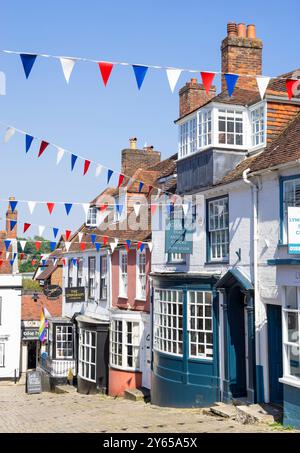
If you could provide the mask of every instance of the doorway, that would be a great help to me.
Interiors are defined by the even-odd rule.
[[[27,369],[35,369],[37,364],[37,342],[35,341],[28,341],[27,346]]]
[[[269,382],[270,402],[278,405],[282,405],[283,399],[283,384],[279,382],[279,378],[281,378],[283,374],[282,347],[282,321],[281,306],[267,304],[268,338],[268,355],[269,377]]]
[[[143,344],[142,349],[142,386],[148,389],[152,388],[151,387],[151,336],[150,331],[149,322],[146,322],[144,326],[143,338],[142,340]]]

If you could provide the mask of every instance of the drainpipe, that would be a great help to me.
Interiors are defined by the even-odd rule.
[[[255,327],[255,339],[256,361],[256,365],[261,365],[261,350],[260,331],[256,329],[256,320],[260,319],[259,315],[258,299],[259,301],[258,280],[258,258],[257,254],[258,248],[258,189],[259,191],[258,185],[254,183],[248,179],[248,175],[250,171],[250,168],[243,171],[242,177],[244,182],[252,187],[253,199],[253,263],[253,280],[255,303],[254,301]]]

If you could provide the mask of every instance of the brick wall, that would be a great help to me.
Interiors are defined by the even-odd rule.
[[[179,92],[179,116],[182,117],[195,110],[200,107],[206,103],[216,95],[216,87],[212,86],[210,91],[208,95],[207,95],[203,84],[198,83],[197,78],[192,78],[191,81],[187,82],[186,85],[181,88]]]
[[[142,168],[147,169],[155,165],[160,162],[161,158],[161,153],[152,149],[150,147],[143,149],[122,149],[121,166],[121,173],[122,173],[131,177],[137,169]]]
[[[268,101],[267,108],[267,141],[268,143],[274,140],[282,131],[288,124],[300,111],[300,105],[285,104],[281,104],[277,102],[272,102]]]

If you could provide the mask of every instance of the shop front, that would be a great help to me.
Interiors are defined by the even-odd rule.
[[[27,370],[36,369],[39,359],[40,353],[39,330],[39,322],[34,320],[30,321],[31,320],[24,321],[23,319],[21,327],[21,373],[25,374]]]

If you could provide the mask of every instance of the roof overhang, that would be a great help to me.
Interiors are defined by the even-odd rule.
[[[216,289],[225,289],[230,288],[235,285],[239,285],[241,289],[247,292],[255,291],[252,283],[251,282],[242,272],[235,268],[232,268],[227,271],[218,281],[215,285]]]

